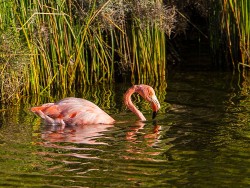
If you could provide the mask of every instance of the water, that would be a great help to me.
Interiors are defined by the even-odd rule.
[[[96,126],[68,127],[62,132],[57,126],[46,126],[34,115],[28,111],[29,104],[22,105],[1,111],[0,144],[0,187],[250,187],[250,122],[250,97],[249,92],[244,83],[230,73],[193,71],[186,73],[182,71],[168,77],[167,88],[156,87],[158,95],[162,108],[155,122],[150,120],[151,115],[149,105],[141,101],[139,97],[132,98],[150,121],[144,123],[136,121],[136,117],[121,104],[122,94],[128,86],[119,85],[103,90],[92,90],[85,97],[96,103],[108,112],[119,122],[113,126]]]

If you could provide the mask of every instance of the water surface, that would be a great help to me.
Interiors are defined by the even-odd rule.
[[[1,110],[0,123],[0,187],[250,187],[250,122],[250,99],[249,91],[238,78],[230,73],[193,71],[188,73],[179,72],[169,77],[165,86],[156,86],[156,91],[162,107],[156,121],[151,121],[150,106],[144,102],[137,96],[133,98],[136,104],[143,112],[149,121],[145,122],[138,122],[135,116],[122,105],[122,94],[127,89],[128,85],[115,85],[101,90],[92,88],[79,94],[94,102],[114,117],[118,122],[112,126],[93,125],[89,126],[68,127],[63,131],[57,126],[47,126],[38,118],[29,111],[30,104],[26,104]]]

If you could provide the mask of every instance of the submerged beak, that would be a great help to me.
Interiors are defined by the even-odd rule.
[[[158,112],[159,111],[153,111],[152,118],[153,120],[155,118]]]
[[[152,118],[153,120],[155,118],[157,114],[159,109],[160,109],[160,104],[156,96],[153,96],[151,99],[151,106],[153,111]]]

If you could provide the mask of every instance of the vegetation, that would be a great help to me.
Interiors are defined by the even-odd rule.
[[[23,94],[40,94],[49,95],[52,91],[67,92],[81,86],[103,82],[110,82],[114,80],[114,74],[126,73],[131,75],[132,80],[138,79],[142,82],[146,79],[152,78],[157,80],[165,78],[165,33],[171,33],[172,26],[174,22],[173,17],[166,17],[175,13],[173,8],[164,6],[161,2],[155,1],[138,1],[134,2],[116,1],[84,1],[68,0],[69,1],[28,0],[22,1],[16,0],[10,1],[2,1],[1,16],[2,23],[1,34],[4,38],[6,27],[19,36],[15,37],[20,39],[28,53],[28,57],[25,61],[21,61],[24,65],[19,69],[21,73],[26,73],[20,76],[12,75],[17,79],[20,84],[15,89],[16,96]],[[4,59],[1,63],[2,72],[1,85],[2,100],[8,99],[10,93],[6,86],[6,79],[17,63],[17,59],[9,59],[3,58],[10,52],[3,52],[0,56]],[[21,50],[15,49],[11,54],[15,57],[23,54]],[[148,16],[154,11],[154,19],[149,20]]]
[[[238,1],[234,0],[224,0],[223,3],[223,13],[222,22],[223,24],[222,29],[226,31],[227,38],[227,42],[229,46],[229,50],[231,57],[233,65],[236,66],[236,62],[240,59],[242,64],[250,66],[250,53],[249,55],[250,49],[250,14],[249,16],[250,10],[250,1],[248,0],[242,0]]]
[[[240,1],[232,0],[224,0],[218,1],[212,0],[215,9],[211,10],[210,30],[210,35],[211,39],[210,41],[211,47],[214,53],[214,57],[222,56],[219,54],[223,52],[224,56],[223,59],[225,59],[229,62],[231,62],[233,67],[238,69],[238,65],[250,66],[250,25],[249,21],[250,19],[249,15],[250,9],[250,0],[238,0]],[[217,18],[221,18],[218,23]]]
[[[210,45],[215,57],[221,53],[221,45],[228,52],[235,67],[239,60],[245,65],[249,65],[249,12],[250,2],[246,0],[236,1],[237,0],[209,1],[202,0],[185,2],[170,0],[166,1],[156,0],[140,0],[136,1],[126,0],[82,0],[59,0],[55,1],[43,0],[0,0],[0,90],[1,94],[0,101],[5,102],[16,101],[23,95],[39,94],[45,96],[58,93],[64,94],[91,84],[106,83],[114,82],[117,77],[124,79],[128,77],[134,82],[146,83],[151,82],[161,82],[165,80],[166,74],[167,56],[166,49],[169,43],[169,38],[174,37],[188,29],[187,25],[192,22],[185,12],[185,6],[192,4],[205,16],[210,18]],[[221,27],[220,33],[217,26]],[[227,41],[223,42],[226,37]]]

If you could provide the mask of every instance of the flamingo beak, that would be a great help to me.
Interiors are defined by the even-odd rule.
[[[160,108],[160,104],[156,96],[153,96],[151,99],[151,106],[153,111],[152,118],[153,120],[155,118]]]
[[[153,111],[152,118],[153,120],[155,118],[158,112],[159,111]]]

